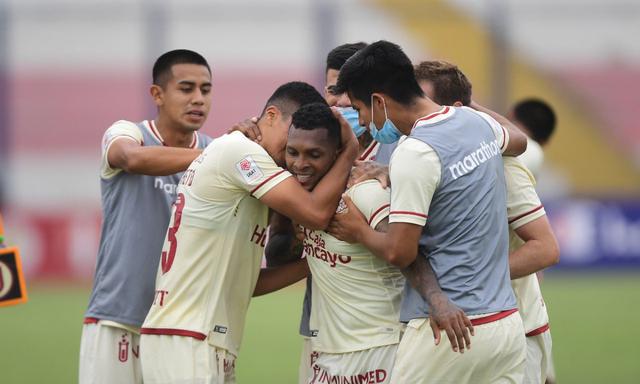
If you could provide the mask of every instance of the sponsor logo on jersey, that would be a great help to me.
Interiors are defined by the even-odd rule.
[[[314,372],[314,376],[311,382],[313,384],[319,383],[336,384],[365,384],[382,383],[387,379],[388,375],[385,369],[376,369],[348,376],[332,375],[314,364],[313,368]]]
[[[449,168],[451,176],[454,180],[471,172],[490,159],[500,154],[500,148],[497,140],[493,140],[488,144],[484,141],[481,142],[479,147],[475,150],[463,157],[461,160],[454,163]]]
[[[118,344],[118,357],[119,361],[124,363],[128,361],[128,352],[129,348],[128,347],[130,343],[129,342],[127,336],[127,334],[123,334],[121,340]]]
[[[318,231],[313,231],[303,228],[303,231],[305,235],[305,239],[303,243],[304,249],[304,255],[309,258],[313,257],[329,264],[333,269],[338,263],[347,264],[351,262],[351,256],[346,256],[325,249],[326,243]]]
[[[235,164],[237,169],[242,176],[246,183],[252,183],[262,178],[264,174],[254,161],[251,156],[247,156]]]
[[[156,177],[154,180],[154,188],[159,189],[170,195],[175,195],[177,187],[177,185],[172,183],[168,183],[163,180],[162,177]]]
[[[317,337],[318,335],[318,330],[310,330],[310,336],[313,337]]]

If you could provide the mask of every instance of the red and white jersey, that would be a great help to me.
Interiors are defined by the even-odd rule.
[[[535,180],[531,173],[517,157],[503,157],[504,169],[507,191],[507,211],[509,223],[509,244],[510,252],[522,246],[525,242],[515,233],[516,229],[545,215],[545,211],[534,188]],[[536,274],[532,274],[512,281],[512,285],[517,301],[520,314],[523,320],[525,331],[527,333],[544,330],[548,328],[549,319]]]
[[[404,278],[400,270],[374,255],[361,244],[351,244],[339,240],[323,231],[311,231],[305,229],[304,254],[307,259],[312,275],[312,301],[310,323],[311,339],[313,351],[332,353],[346,353],[399,343],[400,334],[399,311]],[[370,226],[374,229],[389,213],[390,190],[382,188],[377,180],[369,180],[353,186],[346,191],[360,211],[365,215]],[[342,201],[337,212],[345,208]]]
[[[239,131],[215,139],[184,173],[177,190],[177,198],[169,225],[156,280],[156,296],[140,333],[190,336],[237,355],[241,343],[247,309],[256,284],[267,233],[268,207],[259,201],[262,196],[291,174],[279,167],[261,146],[244,137]]]

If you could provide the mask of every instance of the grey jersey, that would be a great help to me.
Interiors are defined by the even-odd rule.
[[[175,199],[176,188],[183,172],[167,176],[152,176],[128,173],[123,171],[110,178],[101,177],[101,193],[103,220],[93,288],[85,316],[105,320],[109,320],[137,327],[142,325],[154,296],[155,280],[163,243],[171,213],[171,206]],[[144,123],[136,124],[143,135],[143,146],[163,146],[158,137],[151,133]],[[196,146],[202,150],[212,141],[210,137],[196,132]]]
[[[300,336],[311,337],[310,324],[309,326],[312,305],[311,300],[311,292],[312,286],[311,282],[312,276],[310,275],[307,279],[306,287],[299,329]],[[397,142],[390,144],[381,144],[374,161],[384,165],[388,165],[393,151],[394,151],[397,146]]]
[[[462,108],[457,108],[453,115],[439,122],[414,128],[410,137],[423,141],[434,149],[441,162],[441,179],[434,193],[429,209],[429,215],[420,243],[427,248],[429,261],[443,290],[452,301],[456,305],[469,315],[488,313],[516,308],[516,302],[510,283],[508,260],[508,238],[506,206],[506,190],[503,166],[498,144],[492,128],[487,121],[475,112]],[[429,310],[428,305],[407,282],[401,310],[401,321],[427,317]]]

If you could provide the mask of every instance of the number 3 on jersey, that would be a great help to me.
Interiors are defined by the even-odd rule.
[[[168,228],[167,236],[167,240],[170,244],[169,251],[163,251],[161,255],[161,267],[163,275],[170,270],[174,260],[177,248],[177,242],[176,233],[178,232],[181,221],[182,212],[185,205],[185,198],[183,193],[179,193],[174,204],[175,209],[174,216],[173,225]]]

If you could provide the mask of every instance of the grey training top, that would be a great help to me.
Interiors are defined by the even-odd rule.
[[[178,183],[183,172],[167,176],[152,176],[122,172],[109,179],[101,178],[101,193],[103,220],[93,288],[85,316],[105,320],[109,320],[137,327],[141,326],[154,298],[155,282],[158,266]],[[140,122],[137,126],[143,135],[143,146],[160,146],[164,145]],[[212,141],[210,137],[196,132],[198,148],[203,149]]]

